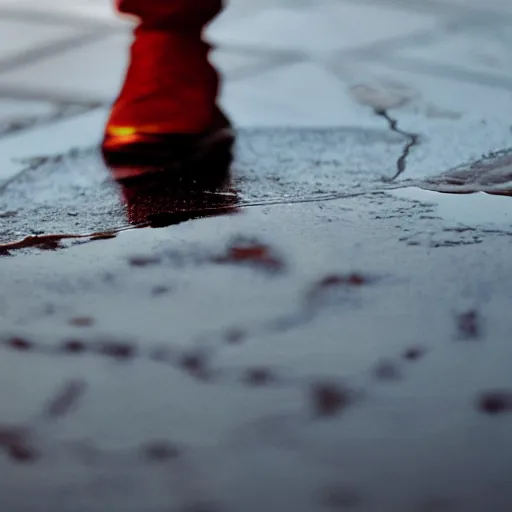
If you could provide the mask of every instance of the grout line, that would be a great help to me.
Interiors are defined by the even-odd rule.
[[[297,53],[297,55],[286,58],[269,60],[269,61],[231,71],[231,72],[224,73],[225,77],[224,82],[234,82],[252,78],[270,72],[277,70],[275,69],[284,68],[305,61],[309,61],[309,57],[306,55]]]
[[[363,4],[370,5],[376,5],[380,7],[398,8],[406,12],[412,12],[427,13],[442,16],[450,17],[469,16],[475,19],[485,19],[497,21],[504,23],[512,21],[512,12],[501,11],[473,6],[471,7],[463,6],[450,2],[435,0],[343,0],[359,5]]]
[[[131,25],[105,21],[101,19],[94,18],[90,18],[86,16],[75,16],[60,12],[49,12],[41,10],[32,11],[6,7],[0,7],[0,19],[26,22],[31,23],[35,23],[41,25],[57,24],[72,27],[94,29],[99,30],[103,30],[109,33],[116,32],[123,32],[131,29]]]
[[[70,106],[76,105],[88,108],[96,108],[109,105],[111,100],[107,101],[103,98],[94,97],[74,96],[68,96],[58,93],[56,94],[45,90],[16,87],[7,87],[0,84],[0,98],[5,99],[46,102],[65,106],[69,105]]]
[[[271,58],[275,59],[280,58],[291,58],[299,54],[302,54],[302,50],[276,48],[272,48],[257,46],[251,44],[237,43],[225,43],[219,42],[217,43],[213,42],[213,51],[223,51],[257,57],[266,58]]]
[[[387,57],[387,53],[401,50],[405,47],[418,46],[429,44],[433,41],[438,41],[441,34],[444,38],[456,22],[459,31],[463,27],[471,27],[475,25],[475,21],[470,18],[460,17],[456,19],[450,18],[437,23],[431,27],[402,36],[386,38],[375,42],[344,50],[331,52],[336,55],[363,58],[367,56]]]
[[[50,126],[55,123],[65,120],[73,118],[94,110],[93,106],[74,105],[79,108],[74,111],[67,111],[72,105],[55,104],[55,112],[39,116],[21,116],[16,119],[12,119],[4,123],[0,123],[0,140],[11,135],[43,126]],[[1,125],[5,125],[3,131]]]
[[[419,73],[429,76],[433,76],[450,79],[467,83],[472,83],[484,86],[508,90],[512,91],[512,76],[508,77],[503,75],[473,71],[455,66],[441,63],[435,63],[430,61],[403,57],[391,57],[386,60],[385,64],[391,68]]]
[[[38,61],[47,58],[55,56],[59,54],[85,45],[88,43],[106,38],[110,34],[96,31],[89,31],[84,33],[77,35],[29,50],[15,56],[4,59],[0,59],[0,73],[5,73]]]

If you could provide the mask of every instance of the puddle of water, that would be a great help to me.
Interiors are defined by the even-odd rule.
[[[383,174],[393,175],[395,156],[404,142],[401,134],[391,134],[386,131],[350,130],[256,130],[239,136],[237,156],[233,176],[212,184],[210,168],[207,185],[200,179],[193,183],[175,176],[173,172],[161,172],[129,184],[117,185],[109,174],[118,175],[116,170],[108,172],[97,149],[80,150],[54,158],[41,159],[29,166],[10,181],[0,186],[0,214],[4,212],[0,229],[0,249],[5,251],[29,247],[54,249],[67,239],[76,238],[82,240],[111,238],[124,229],[143,226],[162,227],[202,217],[232,213],[243,207],[332,200],[362,194],[364,181],[372,183],[371,190],[385,188],[380,179]],[[24,234],[31,236],[22,240]],[[382,165],[389,161],[388,168]]]
[[[512,228],[512,201],[511,197],[491,195],[482,192],[467,194],[441,194],[437,192],[412,187],[391,191],[392,195],[397,197],[435,204],[437,208],[434,214],[448,221],[470,225],[497,225],[502,228]]]
[[[114,238],[122,231],[133,228],[153,227],[158,228],[178,224],[189,220],[232,213],[236,212],[239,197],[232,186],[230,172],[226,169],[216,173],[210,172],[206,175],[195,175],[191,182],[189,173],[183,175],[174,169],[170,172],[163,167],[138,167],[132,166],[129,170],[130,179],[125,179],[115,185],[124,210],[124,216],[130,225],[113,228],[108,230],[82,234],[72,233],[35,235],[11,242],[0,244],[0,254],[8,255],[12,250],[36,247],[40,249],[53,250],[59,248],[64,241],[84,242]],[[111,175],[113,185],[120,172],[124,177],[127,166],[107,166],[107,170]]]
[[[150,174],[146,176],[142,175],[136,181],[119,183],[119,191],[125,208],[126,218],[131,225],[138,226],[163,227],[194,219],[215,215],[234,213],[239,202],[237,191],[232,187],[230,174],[226,172],[216,177],[208,176],[206,181],[197,178],[193,183],[185,183],[174,174],[167,174],[164,169],[163,172]],[[113,168],[114,173],[118,170]]]
[[[479,160],[461,165],[442,174],[422,180],[405,182],[404,187],[389,192],[396,197],[435,204],[436,208],[435,215],[447,221],[476,227],[485,225],[507,230],[512,229],[512,204],[510,196],[512,196],[512,150],[508,149],[487,156]]]
[[[27,168],[12,180],[0,186],[0,214],[2,218],[0,234],[0,250],[5,254],[16,249],[31,247],[50,250],[71,244],[115,237],[122,230],[144,227],[164,227],[199,218],[234,213],[240,208],[334,200],[395,190],[398,196],[439,204],[441,216],[462,222],[510,224],[509,203],[496,196],[455,197],[441,198],[436,192],[466,193],[483,191],[495,194],[512,194],[512,150],[499,152],[477,161],[457,167],[438,176],[426,177],[435,168],[447,168],[442,158],[431,165],[423,163],[420,178],[388,183],[405,170],[406,160],[415,156],[411,150],[418,142],[416,134],[403,131],[384,110],[376,113],[388,120],[389,130],[256,130],[240,134],[234,176],[207,176],[190,181],[171,172],[161,172],[119,186],[108,174],[118,174],[116,169],[107,170],[98,152],[94,149],[77,151],[54,158],[42,159]],[[459,150],[465,155],[467,140]]]

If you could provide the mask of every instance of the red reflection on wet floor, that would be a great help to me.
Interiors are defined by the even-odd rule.
[[[213,259],[218,263],[238,263],[255,265],[271,271],[278,271],[283,270],[285,263],[275,252],[272,247],[256,240],[237,240],[230,245],[225,253]]]
[[[128,221],[132,225],[147,225],[153,227],[165,227],[194,219],[236,213],[239,198],[231,183],[231,174],[228,166],[215,167],[214,162],[210,168],[185,169],[179,170],[164,165],[156,166],[131,166],[132,173],[130,179],[118,179],[122,175],[126,176],[126,165],[120,166],[109,164],[105,161],[112,178],[118,182]]]

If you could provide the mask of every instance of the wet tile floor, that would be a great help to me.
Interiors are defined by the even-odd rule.
[[[36,13],[33,3],[0,1],[0,17],[21,24],[61,24],[62,32],[50,32],[47,49],[13,55],[17,41],[0,61],[3,134],[0,151],[0,506],[8,511],[153,511],[200,512],[357,510],[507,512],[511,509],[511,440],[512,384],[510,376],[511,239],[510,110],[508,7],[497,1],[464,9],[459,1],[363,3],[320,2],[235,3],[211,34],[220,41],[219,62],[227,70],[223,102],[241,127],[231,182],[207,193],[187,190],[159,179],[123,190],[113,182],[96,149],[107,110],[96,107],[112,98],[123,63],[118,57],[127,29],[112,19],[105,2],[52,3]],[[90,74],[83,56],[100,51],[109,75]],[[284,25],[282,40],[275,31],[264,46],[253,36],[273,20]],[[304,45],[303,32],[315,8],[316,31],[323,32],[313,45]],[[344,38],[337,38],[335,18],[346,3]],[[485,43],[479,55],[471,45],[477,34]],[[359,19],[362,31],[351,36],[350,26]],[[48,32],[33,31],[33,45]],[[76,71],[64,74],[71,60]],[[66,233],[86,235],[61,239]]]
[[[445,195],[417,187],[472,187],[483,182],[482,164],[466,165],[449,172],[420,182],[404,175],[391,183],[382,177],[393,175],[408,138],[384,128],[377,130],[241,130],[237,160],[229,188],[212,194],[164,193],[161,180],[128,191],[140,197],[127,208],[94,148],[31,163],[2,188],[3,235],[7,241],[34,228],[57,233],[108,231],[95,239],[41,239],[31,247],[5,246],[0,268],[3,293],[0,302],[1,327],[0,398],[4,420],[0,423],[2,501],[11,510],[41,510],[40,502],[57,510],[148,510],[315,510],[355,508],[359,510],[509,510],[512,499],[508,491],[510,434],[509,312],[512,296],[505,277],[511,273],[509,197],[477,194]],[[506,191],[508,152],[486,160],[491,185]],[[464,145],[437,156],[441,161],[469,156],[474,149]],[[150,228],[111,233],[112,227],[149,222]],[[204,207],[213,207],[231,215],[205,216]],[[464,209],[485,208],[487,215],[464,215]]]

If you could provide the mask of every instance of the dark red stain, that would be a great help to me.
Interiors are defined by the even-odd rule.
[[[276,380],[275,376],[269,369],[263,368],[250,368],[245,371],[243,375],[242,381],[251,386],[264,386]]]
[[[457,328],[458,334],[461,339],[472,340],[478,339],[481,334],[481,320],[478,311],[474,310],[469,310],[469,311],[462,313],[458,315],[456,320],[457,324]]]
[[[28,438],[28,432],[22,429],[6,427],[0,427],[0,449],[4,449],[11,460],[21,463],[31,463],[36,461],[40,457],[36,451],[31,445]]]
[[[477,406],[480,411],[490,415],[497,415],[505,413],[512,413],[512,391],[496,390],[482,393],[477,400]]]
[[[208,360],[205,354],[199,353],[191,353],[182,355],[179,361],[179,366],[185,370],[186,372],[195,377],[203,379],[209,377],[208,364]]]
[[[34,345],[33,344],[33,343],[23,338],[17,337],[15,337],[10,339],[7,343],[8,347],[9,347],[15,350],[22,351],[28,351],[32,349]]]
[[[372,283],[376,279],[357,273],[352,273],[350,274],[330,274],[321,279],[312,286],[308,296],[311,299],[315,299],[322,296],[322,294],[331,289],[346,289],[359,288]]]
[[[228,248],[225,254],[213,259],[219,263],[232,263],[249,264],[275,271],[282,270],[284,266],[284,262],[278,257],[274,253],[270,246],[257,242],[234,244]]]
[[[151,461],[156,462],[164,462],[178,457],[181,455],[181,451],[176,445],[163,441],[155,441],[147,444],[143,446],[142,451],[144,456]]]
[[[81,341],[77,340],[68,340],[63,343],[62,347],[62,351],[63,351],[68,354],[72,354],[76,355],[84,353],[87,349],[87,347],[85,343]]]
[[[112,358],[122,360],[127,360],[133,358],[136,354],[136,346],[127,343],[117,342],[105,342],[100,345],[98,350],[100,354]]]
[[[94,325],[94,319],[90,317],[74,317],[76,318],[72,318],[69,322],[71,326],[72,325],[76,327],[89,327],[93,325]]]
[[[29,236],[21,240],[16,241],[3,244],[0,244],[0,250],[12,250],[35,247],[44,250],[54,250],[60,247],[61,240],[77,238],[75,239],[86,238],[81,235],[64,235],[48,234],[50,235],[33,236]]]
[[[335,383],[315,383],[311,386],[310,393],[310,397],[312,402],[313,410],[316,416],[323,417],[331,417],[336,415],[339,413],[350,404],[350,397],[347,391]]]
[[[409,361],[416,361],[422,358],[426,355],[426,349],[422,347],[412,347],[410,348],[405,350],[403,354],[403,358]]]
[[[353,273],[346,275],[335,275],[335,274],[324,277],[318,284],[318,287],[323,288],[342,285],[358,287],[371,283],[371,279],[361,274],[357,273]]]
[[[20,463],[33,463],[39,458],[39,454],[28,444],[21,443],[19,444],[13,444],[8,447],[7,450],[9,457],[13,460]]]

